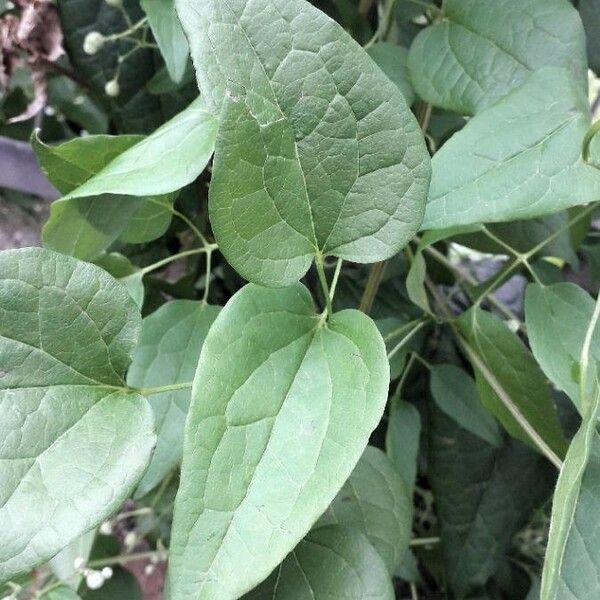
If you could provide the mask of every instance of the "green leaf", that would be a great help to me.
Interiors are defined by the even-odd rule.
[[[587,44],[587,51],[589,67],[596,73],[600,72],[600,45],[597,34],[598,29],[600,26],[600,3],[596,0],[579,0],[577,4],[586,34]]]
[[[421,223],[430,175],[430,159],[419,127],[400,91],[341,27],[304,0],[265,0],[257,3],[240,0],[179,0],[176,7],[188,36],[200,86],[213,113],[221,115],[209,200],[210,217],[217,243],[228,261],[243,277],[262,285],[285,286],[305,275],[315,255],[331,255],[361,263],[374,262],[393,256],[411,239]]]
[[[416,480],[421,425],[420,413],[413,405],[396,397],[391,405],[388,420],[388,427],[385,440],[386,451],[397,471],[412,491]]]
[[[411,535],[412,525],[412,491],[395,469],[389,458],[380,450],[372,446],[368,446],[355,468],[324,515],[319,519],[319,525],[338,524],[358,530],[365,534],[375,549],[383,559],[391,576],[396,571],[407,551]]]
[[[379,42],[370,47],[367,52],[385,74],[399,89],[402,93],[408,105],[412,105],[415,99],[415,94],[410,79],[407,66],[408,54],[407,49],[395,44],[387,42]]]
[[[318,528],[308,534],[266,581],[253,591],[244,596],[244,600],[320,600],[341,599],[348,600],[393,600],[395,596],[390,577],[382,560],[364,535],[357,530],[336,525],[332,525]]]
[[[544,375],[530,352],[515,334],[510,331],[505,323],[490,313],[473,307],[456,321],[458,328],[467,341],[468,353],[475,371],[477,388],[482,402],[498,419],[511,435],[539,449],[539,443],[546,447],[548,454],[553,454],[559,459],[565,456],[567,446]]]
[[[597,200],[600,195],[600,172],[581,160],[581,143],[589,125],[589,111],[585,95],[581,93],[578,83],[566,72],[556,69],[543,69],[530,77],[525,84],[489,108],[480,113],[450,139],[435,155],[432,163],[433,175],[422,229],[437,229],[460,225],[534,218],[576,205]]]
[[[207,111],[203,100],[199,98],[186,109],[146,138],[135,136],[93,136],[77,139],[57,147],[45,146],[34,137],[33,143],[43,168],[53,182],[66,195],[52,205],[50,218],[44,229],[44,243],[53,249],[84,259],[92,259],[120,236],[125,242],[140,243],[152,240],[164,234],[171,220],[174,193],[193,181],[205,168],[213,153],[217,126],[216,121]]]
[[[80,596],[77,593],[67,586],[60,586],[50,590],[40,596],[40,600],[81,600]]]
[[[189,46],[175,10],[174,0],[141,0],[140,4],[148,18],[148,22],[164,59],[167,69],[172,80],[177,83],[182,80],[186,69],[189,52]]]
[[[0,423],[1,459],[4,465],[0,473],[0,582],[47,560],[119,508],[143,473],[155,441],[151,409],[145,398],[125,387],[123,377],[131,358],[141,325],[141,317],[127,291],[100,268],[44,249],[23,249],[0,253],[0,405],[3,417]]]
[[[217,318],[204,343],[192,392],[192,402],[186,424],[181,482],[176,502],[170,551],[169,586],[172,600],[237,598],[263,580],[298,543],[327,508],[353,470],[384,410],[389,382],[389,368],[382,339],[373,322],[362,313],[351,309],[334,314],[326,324],[315,313],[309,291],[299,283],[278,291],[249,284],[233,296]]]
[[[531,74],[544,67],[561,67],[575,74],[581,91],[587,88],[587,62],[585,52],[585,35],[577,11],[565,0],[498,0],[494,2],[482,2],[478,0],[446,0],[442,21],[422,31],[411,45],[408,64],[413,84],[419,96],[433,105],[466,114],[475,114],[490,106],[524,83]]]
[[[441,530],[441,547],[446,583],[457,599],[470,598],[469,592],[482,588],[505,558],[514,536],[526,523],[531,513],[549,494],[554,482],[554,468],[540,456],[519,442],[511,439],[503,448],[495,448],[464,429],[434,406],[430,433],[429,478],[435,497],[437,515]]]
[[[140,341],[136,349],[127,379],[130,385],[138,387],[158,387],[171,384],[188,382],[193,380],[203,343],[210,327],[220,311],[220,307],[206,305],[201,302],[186,300],[176,300],[166,304],[144,319]],[[136,490],[136,497],[142,497],[160,483],[169,472],[179,465],[182,455],[184,425],[190,401],[190,391],[183,389],[154,395],[149,400],[153,410],[158,438],[151,462]]]
[[[525,311],[528,335],[533,354],[552,383],[569,395],[581,412],[579,363],[586,332],[594,311],[594,302],[586,291],[572,283],[559,283],[551,286],[542,286],[538,284],[528,285],[525,298]],[[594,360],[600,360],[600,332],[597,331],[592,340],[591,352]]]
[[[417,251],[414,255],[406,279],[406,287],[407,293],[411,301],[422,309],[427,313],[432,314],[424,284],[426,276],[426,263],[421,251]]]
[[[600,500],[598,489],[600,482],[600,438],[596,427],[600,405],[600,388],[596,374],[594,388],[590,394],[590,403],[581,426],[571,443],[555,489],[549,537],[542,578],[541,600],[585,599],[600,595],[600,553],[597,546],[598,524],[598,515],[600,511]]]
[[[597,333],[600,314],[600,296],[587,322],[580,353],[579,367],[581,372],[580,395],[580,408],[582,415],[582,423],[570,446],[558,480],[554,495],[549,537],[542,576],[541,600],[561,600],[565,598],[583,599],[597,595],[600,590],[600,554],[596,548],[597,516],[600,505],[598,490],[600,479],[600,439],[597,428],[600,409],[600,376],[599,364],[592,354],[593,336]],[[582,576],[587,584],[582,586]]]
[[[450,364],[432,365],[431,372],[430,386],[432,396],[439,408],[458,423],[462,428],[479,437],[493,446],[499,447],[503,445],[504,440],[497,422],[491,412],[482,404],[474,381],[461,369]]]
[[[200,96],[185,109],[148,136],[109,162],[93,177],[88,179],[85,184],[70,193],[66,198],[80,198],[108,193],[132,196],[149,196],[167,194],[178,190],[190,183],[204,170],[213,154],[217,128],[217,119],[211,114],[204,98]]]

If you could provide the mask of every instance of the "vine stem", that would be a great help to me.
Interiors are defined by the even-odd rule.
[[[104,559],[100,559],[89,562],[87,566],[90,568],[97,568],[119,564],[123,564],[140,560],[151,559],[156,559],[163,560],[166,558],[165,551],[146,551],[148,552],[143,552],[126,555],[115,556]]]
[[[406,345],[414,336],[421,329],[426,325],[426,321],[423,320],[413,327],[411,331],[403,337],[399,343],[389,352],[387,356],[388,360],[390,360],[396,355],[398,351]]]
[[[589,367],[590,350],[592,339],[597,325],[600,318],[600,294],[599,294],[596,302],[595,309],[586,332],[580,356],[580,401],[583,407],[586,403],[587,372]]]
[[[189,389],[193,386],[193,382],[186,382],[184,383],[172,384],[164,386],[157,387],[141,388],[130,388],[133,390],[144,396],[154,395],[171,391],[175,391],[183,389]]]
[[[317,254],[315,261],[316,266],[320,283],[325,300],[326,306],[326,312],[327,318],[333,314],[332,306],[331,295],[324,270],[324,260],[322,254]]]
[[[197,248],[181,252],[154,263],[120,279],[120,281],[124,281],[138,277],[142,277],[149,273],[159,269],[177,260],[190,256],[206,252],[211,252],[218,247],[216,244],[209,244],[206,246],[201,248]]]
[[[366,314],[369,314],[375,298],[382,281],[386,263],[386,261],[383,261],[376,263],[372,266],[360,304],[359,309]]]

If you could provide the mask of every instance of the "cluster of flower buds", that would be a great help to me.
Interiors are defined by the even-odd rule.
[[[92,590],[96,590],[101,588],[107,580],[113,576],[113,572],[112,568],[108,566],[104,567],[100,570],[91,569],[85,566],[85,560],[81,557],[77,557],[74,562],[74,566],[75,570],[82,574],[85,579],[87,587]]]

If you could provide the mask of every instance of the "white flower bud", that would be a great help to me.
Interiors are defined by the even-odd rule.
[[[104,579],[106,580],[110,579],[113,575],[113,570],[111,567],[107,566],[102,569],[101,573]]]
[[[100,525],[99,529],[99,533],[103,535],[111,535],[113,530],[112,525],[110,521],[105,521]]]
[[[100,32],[96,31],[92,31],[87,34],[84,40],[83,45],[83,49],[85,53],[89,55],[93,55],[97,53],[103,46],[106,40],[106,39]]]
[[[155,566],[152,564],[147,564],[144,569],[144,574],[147,576],[149,576],[153,574],[155,570]]]
[[[107,96],[114,97],[118,96],[120,92],[119,82],[115,79],[112,80],[108,81],[105,86],[105,92]]]
[[[108,5],[114,8],[120,8],[122,5],[122,0],[105,0],[107,5]]]
[[[129,550],[131,550],[134,548],[138,541],[136,533],[132,531],[132,532],[127,533],[124,539],[124,543],[125,547]]]
[[[75,570],[79,570],[83,568],[84,567],[86,562],[84,558],[82,557],[76,557],[74,561],[74,568]]]
[[[86,576],[86,583],[88,588],[92,590],[96,590],[102,587],[105,581],[105,579],[100,571],[96,571],[90,570]]]

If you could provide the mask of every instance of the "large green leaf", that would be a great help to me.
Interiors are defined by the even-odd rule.
[[[43,249],[24,249],[0,253],[0,403],[3,417],[0,423],[0,459],[3,465],[0,475],[0,582],[45,561],[118,509],[146,468],[154,442],[152,411],[145,398],[125,387],[123,378],[135,346],[141,325],[141,317],[126,289],[100,268]]]
[[[244,600],[392,600],[395,596],[390,577],[382,560],[364,535],[357,530],[337,525],[331,525],[318,528],[308,534],[264,583],[248,594],[244,596]]]
[[[235,599],[267,577],[323,514],[356,465],[384,409],[389,381],[389,368],[382,339],[373,322],[362,313],[350,309],[334,314],[326,323],[315,314],[309,291],[299,283],[277,291],[250,284],[234,295],[217,318],[204,343],[192,392],[192,401],[186,425],[181,482],[176,502],[170,551],[169,586],[172,600]]]
[[[535,284],[528,286],[525,298],[525,310],[528,336],[533,353],[548,378],[560,389],[567,393],[581,411],[579,362],[585,337],[594,309],[594,302],[586,291],[572,283],[560,283],[550,286]],[[600,360],[600,332],[597,330],[592,340],[591,353],[594,360]]]
[[[166,64],[169,75],[174,82],[179,83],[183,78],[186,69],[189,53],[189,47],[175,10],[174,0],[141,0],[141,5],[148,18],[148,21]]]
[[[469,355],[475,371],[477,385],[482,403],[495,415],[511,435],[537,448],[540,442],[559,459],[565,456],[567,446],[544,375],[530,352],[515,334],[510,331],[505,323],[490,313],[477,308],[472,308],[457,320],[457,325],[469,344],[470,350]]]
[[[533,218],[579,204],[597,200],[600,196],[600,172],[581,160],[581,144],[590,122],[586,95],[581,93],[578,82],[566,72],[559,69],[544,69],[533,74],[525,84],[474,118],[436,153],[432,162],[433,172],[423,229],[437,229],[483,222],[494,222]]]
[[[206,305],[201,302],[186,300],[176,300],[166,304],[144,319],[140,341],[136,349],[127,379],[129,384],[138,387],[156,387],[191,381],[194,377],[201,349],[209,329],[219,312],[220,307]],[[155,418],[158,440],[149,466],[136,491],[138,497],[144,496],[181,462],[184,426],[190,400],[190,391],[183,389],[154,395],[150,399]]]
[[[430,435],[429,477],[435,496],[438,520],[441,530],[441,546],[446,583],[457,599],[470,598],[469,593],[483,586],[504,559],[513,537],[525,524],[531,512],[549,493],[553,484],[554,468],[540,456],[519,442],[511,439],[503,448],[496,448],[464,429],[438,409],[433,408]]]
[[[386,454],[372,446],[368,446],[354,470],[324,515],[320,519],[319,524],[336,524],[348,526],[363,532],[383,559],[391,576],[396,571],[407,551],[411,535],[412,523],[412,490],[403,480]]]
[[[491,412],[481,402],[475,383],[462,369],[450,364],[441,364],[432,366],[431,373],[430,386],[432,396],[439,408],[459,424],[463,428],[494,446],[499,447],[503,445],[503,438],[497,422]]]
[[[42,167],[54,184],[66,195],[52,205],[49,221],[44,228],[44,243],[53,249],[84,259],[93,258],[119,237],[130,243],[142,243],[163,235],[171,221],[174,193],[193,181],[205,168],[213,153],[217,126],[216,120],[207,110],[203,100],[199,97],[186,109],[144,139],[139,136],[91,136],[77,139],[55,147],[45,146],[34,136],[33,143]]]
[[[585,51],[585,35],[577,12],[567,0],[447,0],[444,6],[444,18],[438,23],[422,31],[410,46],[409,67],[413,84],[419,96],[433,105],[466,114],[474,114],[488,107],[525,82],[531,74],[546,66],[560,67],[575,73],[581,90],[586,88],[587,61]]]
[[[333,255],[360,263],[373,262],[393,256],[411,239],[421,223],[430,175],[430,161],[420,129],[399,90],[339,25],[304,0],[230,0],[178,0],[177,9],[190,44],[199,84],[211,110],[221,118],[209,199],[210,217],[217,242],[228,261],[243,276],[256,283],[279,287],[296,281],[306,273],[315,255]]]

